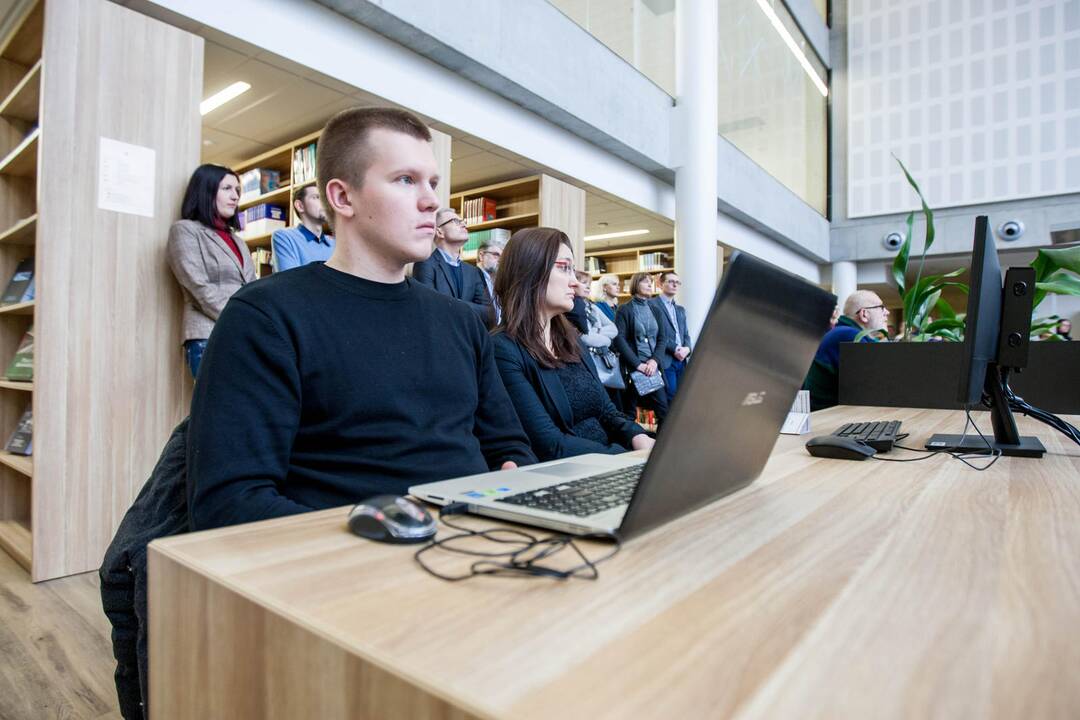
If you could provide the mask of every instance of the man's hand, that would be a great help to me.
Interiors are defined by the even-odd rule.
[[[640,434],[633,437],[631,444],[633,450],[639,450],[650,449],[655,445],[655,440],[646,434]]]
[[[501,465],[500,470],[506,470],[517,469],[517,464],[512,461],[506,461]]]
[[[690,353],[690,347],[681,346],[676,348],[674,352],[674,356],[676,360],[681,361],[685,359]]]

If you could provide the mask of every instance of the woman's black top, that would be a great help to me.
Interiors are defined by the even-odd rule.
[[[600,421],[605,409],[605,401],[610,401],[603,387],[582,363],[578,362],[565,365],[557,370],[558,376],[569,400],[574,423],[571,431],[579,437],[606,445],[612,442]]]

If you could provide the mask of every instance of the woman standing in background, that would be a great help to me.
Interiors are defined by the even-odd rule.
[[[639,272],[632,277],[630,285],[632,299],[618,308],[615,322],[618,332],[613,341],[627,374],[638,372],[650,377],[662,372],[665,367],[666,349],[668,344],[674,345],[674,340],[669,334],[658,310],[647,302],[653,295],[653,281],[649,273]],[[661,387],[645,395],[637,394],[632,383],[627,382],[627,402],[633,402],[635,406],[653,410],[656,416],[658,429],[666,417],[668,406],[666,387]]]
[[[189,182],[183,200],[180,220],[171,226],[167,247],[169,264],[183,291],[184,299],[183,322],[183,342],[187,364],[194,379],[197,373],[210,332],[229,298],[243,285],[256,279],[254,267],[245,245],[235,234],[239,227],[237,212],[240,194],[240,181],[235,171],[217,165],[205,164],[196,169]]]

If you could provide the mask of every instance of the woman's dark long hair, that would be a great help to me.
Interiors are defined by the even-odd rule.
[[[196,169],[190,179],[186,189],[181,208],[182,219],[197,221],[211,228],[215,228],[220,221],[233,230],[240,230],[237,212],[230,218],[219,218],[216,208],[216,196],[222,179],[227,175],[233,175],[239,181],[237,173],[226,167],[213,164],[203,164]]]
[[[581,360],[578,342],[579,333],[564,315],[558,314],[551,321],[551,338],[554,354],[545,346],[541,324],[541,310],[545,302],[549,278],[558,256],[560,246],[572,247],[566,234],[556,229],[548,228],[531,228],[515,232],[504,248],[494,282],[494,290],[502,309],[502,322],[500,329],[525,348],[540,365],[546,368],[554,368]]]

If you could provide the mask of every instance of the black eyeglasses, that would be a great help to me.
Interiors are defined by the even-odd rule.
[[[452,218],[436,226],[440,228],[446,225],[451,223],[455,223],[460,226],[465,227],[466,225],[465,221],[460,218]]]
[[[871,310],[878,309],[887,310],[887,306],[884,304],[878,304],[880,305],[862,307],[860,310]]]

